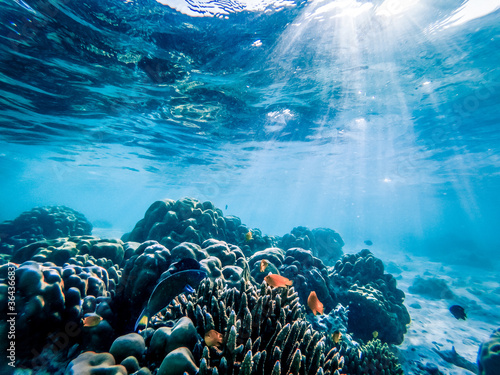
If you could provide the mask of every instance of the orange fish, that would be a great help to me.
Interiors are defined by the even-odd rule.
[[[266,259],[262,259],[260,263],[260,272],[264,272],[269,264],[269,263]]]
[[[272,286],[273,287],[281,287],[290,286],[294,283],[292,281],[282,276],[275,274],[268,274],[264,279],[268,285]]]
[[[211,347],[214,346],[218,346],[222,345],[223,339],[223,335],[215,330],[212,329],[205,333],[204,340],[207,346]]]
[[[335,331],[332,335],[332,340],[333,340],[335,344],[339,343],[340,340],[342,336],[341,332],[337,330],[338,331]]]
[[[97,315],[91,315],[84,318],[83,319],[83,323],[84,327],[93,327],[98,325],[103,319],[101,316]]]
[[[319,300],[315,292],[316,291],[311,291],[311,292],[307,300],[307,303],[310,308],[314,314],[315,316],[317,313],[322,314],[323,314],[323,305]]]

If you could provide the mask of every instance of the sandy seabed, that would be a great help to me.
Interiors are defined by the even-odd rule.
[[[456,265],[444,265],[424,258],[399,254],[382,255],[375,252],[375,255],[381,258],[386,266],[386,272],[392,273],[397,279],[398,287],[406,293],[405,303],[412,319],[403,343],[398,347],[400,359],[405,374],[429,374],[428,370],[422,369],[436,366],[440,373],[454,375],[476,373],[444,360],[440,354],[450,358],[453,348],[460,357],[476,366],[478,350],[482,342],[489,338],[493,331],[500,327],[500,274],[495,271]],[[455,296],[451,299],[437,299],[409,292],[414,280],[417,276],[444,279]],[[467,320],[458,320],[449,312],[449,307],[456,304],[463,306],[467,314]]]

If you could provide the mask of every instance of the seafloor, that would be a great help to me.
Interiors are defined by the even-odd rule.
[[[500,277],[495,271],[461,266],[447,266],[406,254],[385,252],[382,260],[366,248],[352,254],[344,253],[341,235],[332,229],[297,227],[283,237],[264,236],[258,229],[246,227],[237,216],[226,216],[210,202],[186,198],[177,201],[167,200],[154,202],[132,231],[117,239],[92,237],[92,226],[83,214],[62,206],[38,207],[0,225],[0,307],[3,316],[0,322],[1,348],[0,374],[157,374],[162,375],[249,374],[500,374],[500,334],[494,330],[499,327]],[[451,305],[464,306],[466,316],[451,314]],[[147,316],[141,320],[143,309]]]

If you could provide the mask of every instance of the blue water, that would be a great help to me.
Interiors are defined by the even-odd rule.
[[[11,219],[37,205],[63,204],[84,213],[98,231],[110,226],[119,235],[132,229],[150,204],[158,199],[191,196],[201,200],[211,200],[227,214],[239,216],[244,223],[271,235],[283,235],[298,225],[333,228],[343,236],[347,251],[360,249],[364,240],[372,240],[377,250],[387,249],[434,257],[443,261],[485,264],[497,256],[500,198],[500,16],[500,1],[365,1],[249,2],[119,1],[18,1],[0,2],[1,31],[0,46],[0,221]]]

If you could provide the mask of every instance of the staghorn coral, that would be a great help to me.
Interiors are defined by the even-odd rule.
[[[240,289],[228,288],[220,278],[213,283],[207,279],[200,284],[197,292],[187,297],[181,295],[167,310],[164,320],[175,319],[186,315],[194,322],[199,334],[203,336],[207,332],[214,329],[224,335],[222,348],[203,346],[199,367],[199,375],[212,374],[258,374],[262,373],[277,374],[334,374],[341,368],[343,362],[336,348],[327,348],[324,336],[313,329],[304,318],[304,310],[294,289],[276,288],[272,289],[264,283],[259,288],[243,282]]]
[[[384,374],[389,375],[403,375],[403,371],[395,355],[391,352],[387,343],[383,343],[377,339],[373,339],[364,345],[357,347],[348,348],[343,345],[340,351],[341,354],[344,358],[345,364],[342,370],[342,374],[351,375],[365,374],[380,375]]]

